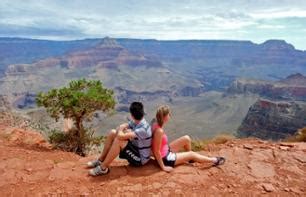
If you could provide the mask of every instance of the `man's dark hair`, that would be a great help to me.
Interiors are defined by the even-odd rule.
[[[133,102],[130,106],[129,110],[130,110],[131,115],[137,120],[141,120],[143,118],[144,114],[144,108],[142,103],[140,102]]]

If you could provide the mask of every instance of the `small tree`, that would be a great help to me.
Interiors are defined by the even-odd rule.
[[[84,128],[83,123],[84,120],[89,120],[92,118],[95,111],[100,110],[104,112],[107,112],[114,109],[116,103],[114,97],[114,93],[113,91],[103,87],[102,83],[97,80],[88,80],[83,79],[79,80],[74,80],[69,83],[68,87],[64,87],[59,89],[52,89],[46,93],[40,92],[37,97],[36,101],[38,106],[44,106],[51,117],[58,121],[61,115],[65,118],[71,118],[74,122],[76,128],[75,139],[75,146],[73,151],[81,155],[85,154],[84,152],[88,135],[86,128]]]

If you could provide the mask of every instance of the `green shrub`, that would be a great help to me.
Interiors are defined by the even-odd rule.
[[[92,139],[92,132],[83,126],[83,121],[91,120],[95,111],[100,110],[105,112],[109,112],[114,109],[116,103],[114,99],[114,93],[113,91],[103,87],[102,82],[95,80],[90,80],[80,79],[82,80],[71,81],[68,86],[58,89],[53,89],[45,93],[39,93],[36,100],[38,106],[42,106],[45,107],[50,116],[57,121],[61,116],[72,119],[76,129],[66,134],[60,134],[57,132],[50,133],[53,142],[63,144],[60,140],[65,140],[65,147],[69,150],[75,152],[80,155],[84,156],[86,145],[90,144]]]

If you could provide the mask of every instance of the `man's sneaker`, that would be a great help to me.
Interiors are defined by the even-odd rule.
[[[104,175],[108,174],[110,170],[109,169],[109,168],[102,169],[101,166],[98,166],[90,170],[89,171],[89,175],[93,176],[97,176]]]
[[[91,161],[88,162],[87,165],[88,168],[94,168],[101,165],[102,162],[98,159],[97,160]]]

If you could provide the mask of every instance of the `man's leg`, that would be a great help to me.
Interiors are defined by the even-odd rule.
[[[112,129],[108,134],[106,141],[104,143],[104,147],[102,153],[99,158],[100,161],[104,161],[104,160],[106,157],[115,139],[117,135],[117,131],[114,129]]]
[[[124,140],[120,140],[117,138],[116,137],[112,144],[109,151],[108,152],[104,160],[101,165],[102,169],[108,168],[111,163],[119,154],[122,149],[124,149],[128,142],[129,141]]]

